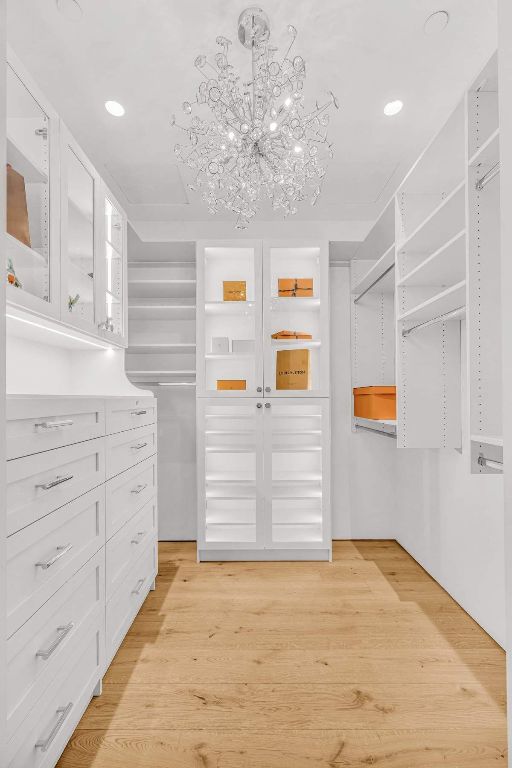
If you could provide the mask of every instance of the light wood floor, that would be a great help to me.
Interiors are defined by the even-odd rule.
[[[506,764],[505,680],[504,653],[395,542],[337,542],[334,547],[334,563],[196,564],[193,544],[161,544],[158,589],[151,593],[105,678],[102,697],[93,700],[59,763],[59,768],[333,768],[375,766],[383,768],[485,768]]]

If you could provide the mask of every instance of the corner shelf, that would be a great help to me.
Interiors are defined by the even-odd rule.
[[[398,322],[411,321],[424,322],[438,317],[465,305],[466,301],[466,281],[463,280],[456,284],[414,307],[398,317]]]

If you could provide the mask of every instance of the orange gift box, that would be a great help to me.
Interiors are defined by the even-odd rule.
[[[396,420],[396,386],[370,386],[368,387],[358,387],[353,389],[354,399],[354,416],[364,418],[378,420]]]
[[[277,351],[276,356],[276,390],[309,390],[311,386],[310,349],[291,349]]]
[[[223,281],[223,301],[246,301],[246,281]]]
[[[217,390],[227,391],[230,390],[246,390],[246,380],[217,380]]]
[[[278,293],[279,297],[313,297],[313,278],[278,278]]]
[[[283,330],[270,335],[272,339],[312,339],[312,335],[307,333],[293,331]]]

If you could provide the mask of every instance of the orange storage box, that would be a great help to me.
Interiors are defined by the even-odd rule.
[[[396,386],[370,386],[368,387],[357,387],[353,389],[354,399],[354,416],[363,418],[379,420],[396,420]]]

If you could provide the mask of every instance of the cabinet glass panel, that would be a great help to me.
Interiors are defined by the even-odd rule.
[[[94,262],[94,178],[79,159],[71,147],[67,145],[64,161],[66,165],[67,240],[63,246],[66,250],[62,256],[68,260],[62,275],[66,275],[67,283],[65,290],[65,298],[70,319],[78,319],[82,322],[95,324],[95,285]]]
[[[123,333],[123,253],[124,246],[123,239],[123,222],[121,214],[110,200],[106,197],[105,202],[105,300],[105,308],[106,314],[105,329],[121,337]]]
[[[321,346],[327,343],[323,306],[325,301],[320,247],[271,247],[266,257],[264,296],[266,305],[264,309],[265,326],[264,333],[265,357],[265,391],[276,395],[318,393],[326,386],[325,375],[325,353]]]
[[[49,141],[50,119],[11,67],[7,64],[6,81],[7,108],[7,219],[6,278],[10,291],[22,290],[47,302],[54,300],[50,295],[50,148]]]
[[[258,373],[258,357],[261,309],[258,286],[260,285],[256,277],[256,259],[254,247],[206,247],[204,254],[204,347],[205,351],[204,370],[206,392],[225,391],[233,395],[256,395],[257,387],[262,385],[261,377]]]
[[[267,531],[268,544],[275,546],[292,544],[317,545],[323,541],[323,507],[322,446],[323,412],[322,405],[285,404],[275,400],[266,411],[266,415],[271,416],[270,430],[271,450],[271,502],[270,519]]]
[[[262,475],[261,468],[262,454],[260,449],[261,411],[253,402],[249,405],[224,406],[218,405],[207,405],[205,411],[205,544],[256,544],[258,539],[258,498],[257,494],[258,482]]]

